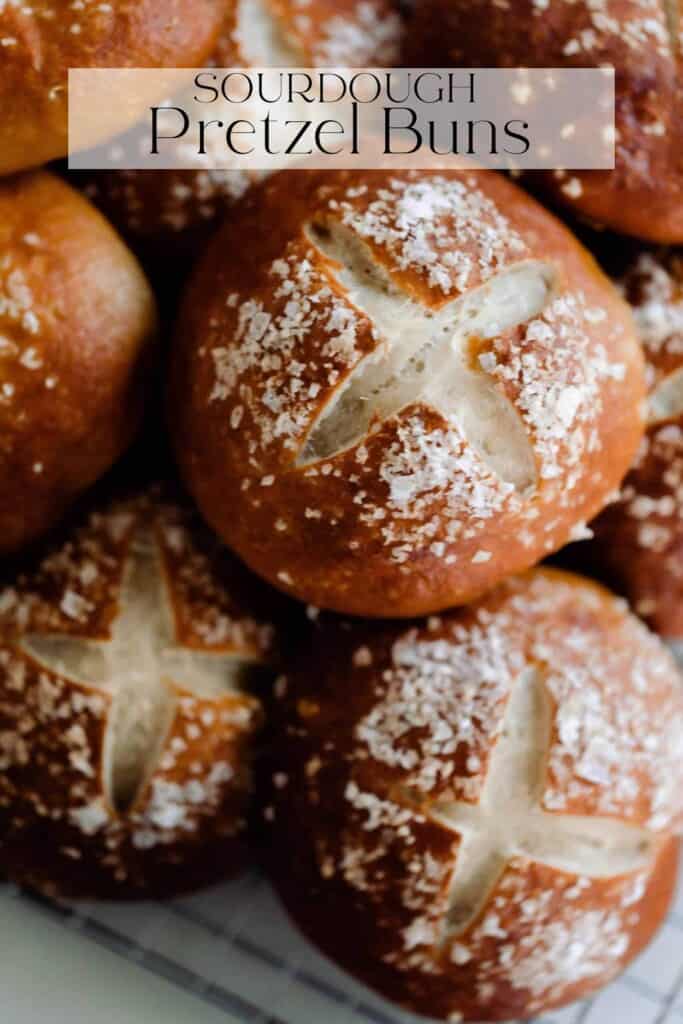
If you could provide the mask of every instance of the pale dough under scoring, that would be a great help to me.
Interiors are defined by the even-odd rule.
[[[485,374],[486,357],[473,355],[470,344],[492,338],[541,314],[554,296],[554,267],[532,260],[519,263],[433,313],[401,292],[372,260],[361,239],[334,222],[327,231],[311,229],[312,243],[339,266],[333,271],[345,289],[350,301],[371,320],[375,334],[384,344],[363,361],[314,423],[298,464],[325,460],[360,442],[372,426],[399,413],[402,408],[420,400],[451,418],[488,467],[502,480],[523,492],[534,486],[536,475],[533,450],[519,415]]]
[[[526,668],[512,686],[500,735],[490,756],[486,778],[477,803],[455,802],[441,796],[437,802],[420,811],[463,837],[450,887],[445,940],[450,942],[477,920],[511,859],[520,856],[584,878],[605,878],[647,869],[659,840],[655,833],[608,817],[549,814],[541,808],[552,721],[549,698],[538,669]]]
[[[253,660],[229,654],[202,651],[176,644],[174,620],[158,544],[152,530],[143,526],[134,533],[121,585],[118,614],[111,627],[111,638],[104,642],[65,634],[28,634],[21,640],[21,649],[46,670],[113,695],[108,734],[105,739],[106,781],[112,804],[121,811],[129,808],[155,769],[182,690],[203,698],[243,692],[239,680]]]

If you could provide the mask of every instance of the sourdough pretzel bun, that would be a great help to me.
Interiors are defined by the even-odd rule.
[[[665,915],[675,882],[677,843],[672,834],[683,822],[683,693],[671,655],[617,599],[590,582],[556,571],[537,571],[508,581],[475,605],[412,624],[324,626],[308,655],[278,685],[281,737],[273,777],[273,804],[265,813],[275,824],[270,846],[273,875],[293,919],[326,954],[387,997],[418,1013],[449,1021],[518,1020],[587,996],[609,981],[644,947]]]
[[[0,175],[20,170],[63,156],[67,151],[68,68],[109,67],[199,67],[215,45],[224,17],[226,0],[168,0],[161,5],[157,0],[114,0],[106,4],[95,0],[33,0],[29,3],[11,1],[0,6]]]
[[[229,0],[225,27],[210,62],[219,68],[271,66],[315,67],[320,66],[391,66],[398,59],[401,22],[390,0],[310,0],[303,6],[299,0]],[[204,169],[179,171],[128,170],[96,173],[86,177],[85,192],[132,242],[180,246],[191,253],[257,177],[256,172]],[[72,180],[84,182],[83,176],[75,174]]]
[[[10,878],[54,896],[91,897],[161,896],[229,875],[240,863],[250,785],[250,747],[261,716],[260,701],[245,688],[251,674],[267,665],[274,652],[274,630],[264,614],[264,598],[254,581],[210,539],[187,508],[152,491],[135,498],[116,501],[96,512],[34,570],[0,590],[0,867]]]
[[[508,181],[490,172],[452,173],[297,172],[275,175],[229,220],[207,253],[186,296],[177,337],[170,402],[177,456],[205,518],[252,568],[276,586],[314,605],[367,616],[409,616],[468,601],[514,571],[526,568],[582,531],[582,521],[595,515],[627,470],[641,435],[642,359],[627,308],[581,247],[559,223]]]
[[[77,192],[49,173],[39,172],[0,181],[0,555],[14,551],[54,524],[69,503],[116,461],[137,428],[142,413],[142,366],[149,358],[156,317],[153,295],[135,259],[101,215]]]
[[[406,35],[411,51],[406,60],[415,64],[492,67],[614,67],[616,72],[616,165],[613,171],[549,172],[544,179],[558,198],[577,212],[618,231],[658,242],[675,243],[683,242],[683,87],[681,45],[683,21],[677,5],[655,0],[519,0],[421,0],[416,4],[411,29]]]
[[[596,541],[592,549],[616,586],[626,594],[636,610],[659,633],[672,640],[683,640],[683,265],[678,254],[642,252],[625,275],[622,284],[626,296],[632,304],[646,356],[649,390],[649,425],[633,468],[626,478],[618,500],[609,506],[595,523]]]

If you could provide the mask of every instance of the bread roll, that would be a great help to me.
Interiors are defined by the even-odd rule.
[[[683,821],[683,691],[671,656],[618,599],[590,582],[556,571],[536,571],[509,581],[475,605],[410,625],[326,625],[306,657],[278,683],[280,740],[273,773],[274,832],[269,847],[273,875],[294,920],[325,953],[388,998],[418,1013],[446,1021],[515,1020],[553,1010],[606,984],[643,948],[665,916],[675,879],[677,843],[671,836]]]
[[[39,172],[0,181],[0,555],[14,551],[56,523],[68,504],[116,461],[138,426],[142,409],[142,378],[156,324],[155,302],[137,262],[112,229],[82,196],[51,174]]]
[[[279,174],[254,193],[211,245],[186,296],[174,354],[170,415],[179,462],[207,520],[254,570],[288,593],[321,607],[368,616],[410,616],[466,602],[512,572],[525,568],[578,534],[622,479],[641,437],[642,359],[627,308],[581,247],[557,221],[504,178],[491,173],[297,172]]]
[[[618,500],[607,508],[594,525],[596,537],[592,550],[615,584],[626,594],[636,610],[657,632],[671,640],[683,642],[683,264],[677,254],[642,252],[624,276],[622,284],[626,296],[632,304],[646,355],[649,390],[649,425],[633,468],[626,478]]]
[[[274,654],[275,636],[260,587],[203,532],[187,508],[152,492],[104,506],[37,567],[0,590],[0,868],[12,879],[53,896],[98,897],[162,896],[229,875],[241,862],[250,783],[250,747],[261,716],[260,702],[246,686]]]
[[[24,3],[11,0],[0,8],[0,175],[36,166],[67,154],[68,69],[95,67],[193,67],[201,64],[215,45],[225,12],[225,0],[168,0],[161,5],[157,0],[114,0],[110,4],[93,0],[34,0]]]
[[[218,67],[281,66],[305,67],[326,66],[391,66],[398,59],[401,22],[390,0],[310,0],[303,6],[296,0],[228,0],[229,11],[223,33],[210,62]],[[134,244],[163,246],[166,253],[169,242],[190,254],[258,176],[255,172],[205,169],[194,171],[151,171],[129,170],[71,176]]]
[[[614,67],[616,71],[616,166],[614,171],[548,172],[544,182],[560,200],[577,212],[623,233],[663,243],[683,243],[683,89],[681,73],[681,40],[683,21],[677,5],[651,0],[513,0],[421,0],[416,4],[412,24],[406,38],[410,51],[406,56],[408,64],[464,67]]]

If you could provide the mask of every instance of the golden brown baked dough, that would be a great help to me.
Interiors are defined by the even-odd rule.
[[[675,252],[643,252],[635,260],[621,282],[626,298],[631,302],[646,356],[649,391],[649,426],[632,470],[625,479],[618,501],[610,505],[594,524],[596,540],[592,550],[613,581],[628,597],[636,611],[659,633],[672,640],[683,640],[683,263]]]
[[[187,508],[153,491],[99,508],[36,568],[0,590],[0,868],[12,879],[55,896],[100,897],[161,896],[227,876],[241,864],[249,789],[252,738],[262,716],[259,700],[244,687],[251,673],[273,658],[275,635],[261,587],[211,539]]]
[[[470,600],[510,573],[527,567],[577,535],[622,479],[641,437],[642,359],[627,308],[581,247],[557,221],[504,178],[492,173],[296,172],[278,174],[236,212],[208,250],[185,299],[175,348],[170,410],[177,455],[206,519],[252,568],[285,591],[319,606],[371,616],[420,614]]]
[[[156,324],[155,303],[148,284],[132,255],[100,214],[77,192],[49,173],[37,172],[0,181],[0,555],[14,551],[54,524],[68,504],[116,461],[137,428],[142,410],[142,373]]]
[[[562,202],[581,214],[618,231],[659,242],[678,243],[683,241],[683,63],[682,55],[683,19],[677,4],[656,0],[516,0],[503,3],[493,0],[421,0],[415,7],[413,22],[405,36],[410,50],[406,57],[407,63],[480,67],[616,67],[616,167],[614,171],[556,172],[545,174],[545,183]]]
[[[398,58],[401,22],[390,0],[309,0],[304,7],[294,0],[228,0],[229,11],[221,39],[209,62],[218,67],[279,66],[392,66]],[[156,262],[168,252],[168,244],[189,254],[206,239],[209,232],[258,176],[244,171],[198,169],[182,171],[144,171],[134,170],[71,175],[72,179],[135,245],[158,246],[160,251],[150,256]]]
[[[193,67],[201,64],[214,47],[223,21],[226,0],[115,0],[107,3],[89,0],[8,0],[0,9],[0,175],[36,166],[67,154],[67,71],[73,67]]]
[[[450,1021],[518,1020],[587,996],[612,979],[639,952],[665,917],[675,879],[677,844],[672,836],[683,820],[683,693],[672,657],[616,597],[582,578],[554,571],[536,571],[507,582],[475,605],[412,624],[324,626],[305,657],[275,687],[280,699],[270,817],[275,823],[269,846],[273,875],[295,922],[332,958],[390,999],[427,1016]]]

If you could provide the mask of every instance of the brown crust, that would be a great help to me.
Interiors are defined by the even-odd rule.
[[[102,4],[89,0],[75,7],[71,0],[34,0],[28,5],[5,4],[0,12],[0,108],[3,112],[0,136],[0,174],[15,172],[64,156],[67,151],[67,69],[71,67],[192,67],[200,65],[216,43],[225,10],[225,0],[169,0],[162,5],[155,0],[117,0],[117,4]]]
[[[275,658],[275,632],[259,585],[209,537],[188,508],[154,490],[135,498],[116,501],[92,514],[62,547],[50,552],[37,568],[0,592],[0,866],[10,878],[54,896],[114,898],[164,896],[228,876],[242,864],[250,782],[251,746],[262,716],[259,699],[243,691],[201,697],[174,679],[175,707],[154,768],[127,810],[115,810],[105,768],[114,694],[101,686],[87,686],[36,662],[20,644],[28,632],[106,639],[117,614],[122,576],[133,539],[142,526],[154,531],[172,604],[177,645],[190,650],[239,655],[246,662],[267,665]]]
[[[683,415],[653,422],[648,428],[634,466],[625,480],[618,500],[609,506],[594,524],[596,539],[592,551],[615,585],[626,595],[636,611],[661,635],[672,640],[683,640]],[[648,385],[652,391],[683,365],[683,267],[678,254],[642,252],[623,276],[622,285],[626,297],[633,305],[647,360]]]
[[[429,1017],[453,1020],[508,1020],[535,1015],[588,995],[612,979],[645,945],[665,916],[675,883],[677,843],[670,835],[683,821],[680,745],[683,701],[674,661],[660,643],[607,591],[578,577],[548,569],[512,579],[473,606],[409,625],[325,624],[305,657],[275,686],[279,699],[269,818],[275,822],[270,855],[272,874],[293,918],[323,951],[386,997]],[[429,804],[445,797],[477,804],[512,686],[531,664],[551,696],[552,721],[541,803],[550,814],[600,816],[641,826],[661,837],[653,845],[652,860],[632,873],[590,879],[519,856],[511,858],[482,910],[470,925],[441,944],[451,881],[460,850],[458,834],[431,818]]]
[[[211,231],[260,175],[243,171],[172,170],[159,172],[129,170],[70,175],[70,180],[88,196],[136,246],[153,247],[155,251],[148,255],[154,262],[164,258],[169,243],[189,256],[195,253]],[[265,0],[283,37],[295,53],[297,66],[392,66],[398,57],[400,21],[390,0],[311,0],[304,8],[294,0]],[[246,53],[237,33],[237,4],[232,0],[222,34],[209,62],[219,68],[242,67],[257,63]]]
[[[254,570],[285,591],[319,606],[369,616],[410,616],[464,602],[559,547],[602,507],[627,470],[641,434],[642,363],[627,308],[578,243],[553,217],[503,178],[490,172],[436,173],[332,172],[317,174],[300,171],[280,174],[258,188],[217,238],[193,278],[178,328],[170,401],[176,449],[187,482],[209,522]],[[432,311],[512,266],[538,258],[556,271],[559,295],[543,315],[482,346],[476,355],[494,364],[490,377],[521,418],[533,449],[539,483],[530,495],[511,493],[431,405],[414,401],[355,446],[309,468],[294,463],[314,420],[365,354],[378,350],[381,341],[335,277],[334,265],[312,246],[307,225],[345,221],[399,290]],[[560,405],[571,395],[579,401],[563,426],[558,418]]]
[[[493,0],[423,0],[416,5],[413,23],[406,35],[410,51],[405,58],[410,65],[497,67],[616,67],[616,167],[614,171],[554,172],[545,175],[545,184],[561,201],[575,211],[621,232],[663,243],[683,242],[683,96],[680,36],[672,39],[664,0],[611,0],[568,2],[564,0],[514,0],[504,4]]]
[[[49,173],[40,172],[6,179],[0,183],[0,553],[12,552],[54,524],[69,503],[116,461],[132,437],[141,417],[143,372],[157,323],[153,295],[135,259],[101,215],[78,193]]]

